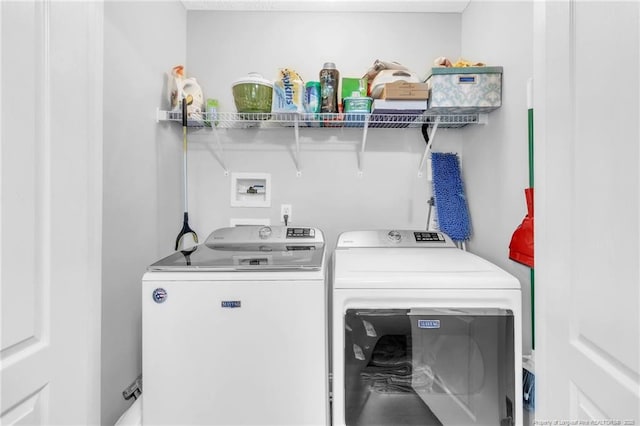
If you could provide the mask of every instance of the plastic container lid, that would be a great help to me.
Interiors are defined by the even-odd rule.
[[[432,75],[464,74],[490,74],[488,73],[503,74],[503,66],[483,66],[481,67],[432,67]]]
[[[233,82],[232,86],[239,85],[237,84],[252,83],[257,84],[266,85],[273,88],[273,82],[266,79],[260,74],[255,72],[251,72],[246,76],[241,78]]]
[[[373,100],[373,98],[369,97],[361,96],[358,94],[357,96],[353,96],[344,98],[343,101],[347,102],[355,102],[359,101],[366,102],[372,102]]]

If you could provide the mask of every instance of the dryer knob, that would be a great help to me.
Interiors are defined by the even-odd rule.
[[[400,232],[396,231],[390,231],[387,235],[387,237],[390,241],[394,243],[398,243],[400,242],[402,237],[401,236]]]
[[[270,237],[272,233],[272,229],[270,227],[266,226],[259,229],[259,237],[262,239],[266,239]]]

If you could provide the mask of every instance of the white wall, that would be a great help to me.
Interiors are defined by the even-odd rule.
[[[315,225],[324,230],[330,247],[334,244],[339,232],[349,229],[376,228],[425,228],[430,184],[425,177],[418,178],[418,168],[425,144],[419,129],[395,130],[370,130],[362,177],[357,177],[357,156],[362,133],[354,130],[301,129],[301,154],[302,176],[297,178],[290,152],[294,139],[293,129],[284,130],[256,131],[229,130],[222,132],[227,162],[232,172],[267,172],[272,174],[273,195],[271,208],[230,208],[230,178],[225,176],[213,153],[213,138],[205,132],[190,137],[190,216],[192,225],[203,239],[214,228],[228,225],[231,217],[268,217],[273,224],[278,223],[281,203],[293,204],[293,224]],[[235,111],[231,93],[232,82],[252,71],[260,72],[268,79],[276,78],[279,68],[294,68],[306,81],[317,80],[324,61],[334,61],[342,76],[361,77],[376,59],[398,61],[421,75],[428,71],[434,58],[441,55],[457,57],[460,52],[460,14],[394,13],[346,13],[188,12],[188,36],[187,75],[198,78],[206,97],[219,99],[223,111]],[[455,144],[457,131],[442,131],[439,144]]]
[[[509,245],[513,232],[527,213],[523,189],[528,188],[528,141],[526,83],[533,73],[533,2],[498,2],[484,1],[470,3],[462,15],[462,55],[466,59],[504,67],[503,82],[502,107],[490,113],[488,126],[468,126],[462,130],[463,172],[473,228],[473,235],[468,247],[473,252],[497,264],[517,277],[522,284],[523,302],[523,353],[528,353],[531,347],[530,280],[529,268],[509,259]]]
[[[108,2],[104,6],[104,164],[103,277],[102,306],[102,424],[112,424],[130,403],[124,400],[121,393],[141,372],[141,317],[140,282],[146,266],[170,251],[181,221],[180,193],[181,160],[181,137],[178,129],[155,124],[155,109],[165,103],[165,74],[173,65],[185,62],[186,26],[186,13],[180,2]]]

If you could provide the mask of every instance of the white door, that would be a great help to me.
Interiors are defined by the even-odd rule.
[[[1,390],[0,423],[4,425],[74,424],[83,425],[99,423],[100,290],[102,103],[101,95],[102,65],[102,5],[96,2],[2,1],[0,5],[0,83],[1,175],[0,197],[1,239],[0,264],[1,280]]]
[[[639,253],[640,79],[640,6],[638,2],[610,2],[565,1],[535,3],[534,93],[536,153],[536,332],[536,420],[616,420],[621,423],[591,422],[584,424],[640,424],[640,300]]]

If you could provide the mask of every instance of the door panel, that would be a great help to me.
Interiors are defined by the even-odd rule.
[[[537,319],[536,378],[536,420],[600,420],[640,421],[640,311],[639,268],[640,208],[639,140],[640,92],[640,4],[636,2],[593,2],[570,1],[536,3],[536,84],[534,101],[536,110],[536,244]],[[605,58],[624,58],[613,68]]]
[[[638,262],[639,255],[638,164],[639,72],[638,3],[574,2],[573,9],[574,90],[572,102],[574,111],[573,208],[574,213],[571,230],[573,259],[571,266],[574,277],[571,289],[571,307],[569,356],[572,361],[570,368],[571,379],[584,396],[576,401],[589,412],[602,418],[629,419],[638,415],[639,388],[639,346],[640,326],[637,315],[640,309]],[[625,56],[625,65],[611,75],[609,64],[592,60],[595,56],[612,54]],[[604,232],[590,233],[596,226]]]
[[[100,259],[101,178],[101,96],[101,44],[97,34],[101,34],[101,2],[84,2],[21,1],[0,3],[0,50],[2,61],[0,68],[0,128],[2,132],[0,151],[0,232],[1,318],[0,355],[1,378],[0,423],[4,425],[97,424],[99,419]]]
[[[48,267],[50,253],[43,244],[42,237],[48,235],[49,185],[44,171],[49,167],[44,125],[42,114],[34,114],[34,110],[42,111],[41,96],[49,72],[43,65],[43,59],[48,52],[43,31],[47,18],[44,6],[33,2],[3,2],[0,6],[3,66],[1,71],[2,113],[2,248],[1,252],[2,298],[2,326],[0,358],[2,365],[2,424],[45,424],[46,418],[45,408],[49,403],[48,385],[50,381],[49,365],[48,330],[49,292]]]
[[[570,388],[572,404],[571,418],[594,419],[605,419],[606,415],[596,406],[592,400],[588,397],[573,383]]]
[[[36,100],[36,89],[43,78],[38,72],[35,60],[43,54],[43,46],[37,36],[37,28],[42,26],[42,16],[38,16],[36,6],[32,3],[9,2],[1,5],[4,18],[2,24],[3,37],[6,33],[21,40],[24,50],[35,53],[27,56],[21,49],[12,49],[8,45],[10,38],[2,37],[2,59],[12,66],[2,67],[2,111],[11,112],[11,120],[3,123],[2,168],[3,172],[2,235],[3,254],[2,271],[2,358],[15,345],[21,346],[39,339],[41,328],[38,319],[41,309],[40,296],[43,284],[39,278],[42,271],[42,261],[32,255],[34,247],[37,247],[36,236],[38,231],[42,232],[42,216],[36,214],[43,209],[42,199],[35,189],[44,185],[37,171],[42,169],[37,153],[43,150],[42,141],[36,138],[38,123],[32,109]],[[21,285],[17,286],[4,285],[7,277],[19,278]],[[20,181],[22,190],[14,191],[6,187]]]
[[[639,305],[638,244],[639,227],[638,192],[638,76],[640,70],[638,60],[638,3],[574,2],[574,90],[573,103],[575,111],[574,132],[574,215],[572,223],[574,285],[572,339],[584,339],[607,355],[608,370],[618,364],[638,374],[638,362],[640,358],[638,318]],[[608,56],[613,54],[625,58],[623,65],[612,74],[610,64],[593,60],[594,56]],[[589,232],[597,227],[603,232]]]
[[[3,424],[12,425],[27,425],[44,424],[45,412],[47,407],[48,395],[48,387],[37,390],[37,391],[7,411],[3,416]]]
[[[634,377],[636,373],[611,356],[610,352],[582,338],[578,338],[572,341],[569,355],[572,361],[571,367],[572,383],[590,398],[592,411],[597,408],[601,413],[612,413],[604,417],[593,418],[600,419],[614,417],[618,419],[633,419],[638,410],[637,382]]]

